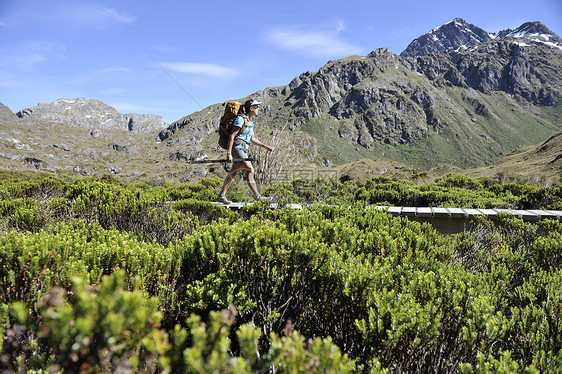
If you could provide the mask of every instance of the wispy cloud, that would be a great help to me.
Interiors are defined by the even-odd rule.
[[[231,68],[215,64],[205,63],[179,62],[170,62],[160,64],[166,69],[176,72],[220,78],[238,76],[242,75],[238,70]]]
[[[137,18],[126,12],[113,8],[107,7],[91,2],[76,2],[74,3],[66,4],[64,8],[60,8],[56,13],[59,18],[61,17],[69,23],[83,27],[94,27],[103,29],[107,28],[116,23],[121,24],[129,24],[137,21]]]
[[[338,34],[344,30],[345,30],[345,25],[343,21],[342,20],[338,20],[338,25],[336,29],[336,33]]]
[[[128,13],[122,12],[112,8],[100,7],[97,11],[100,17],[104,17],[110,19],[111,19],[120,23],[131,23],[137,21],[136,17],[129,15]]]
[[[350,55],[363,53],[363,48],[347,42],[338,37],[337,34],[344,29],[344,25],[340,21],[335,33],[326,31],[306,31],[282,30],[282,29],[271,31],[266,37],[266,41],[279,48],[303,54],[310,57],[317,57],[336,58]]]
[[[121,72],[129,73],[133,72],[133,70],[129,68],[125,67],[111,67],[113,68],[108,68],[100,70],[99,72],[102,74],[110,73]]]

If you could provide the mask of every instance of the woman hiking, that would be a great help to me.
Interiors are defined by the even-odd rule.
[[[273,148],[263,143],[256,138],[254,134],[254,123],[252,120],[259,112],[261,102],[251,99],[245,102],[233,124],[227,147],[227,161],[232,162],[236,160],[224,181],[223,187],[218,196],[217,201],[224,204],[232,203],[226,198],[226,194],[237,174],[241,171],[246,171],[248,186],[256,201],[262,201],[267,200],[267,197],[261,196],[257,189],[254,177],[255,173],[253,166],[250,161],[247,161],[248,157],[248,151],[250,143],[255,144],[271,152]]]

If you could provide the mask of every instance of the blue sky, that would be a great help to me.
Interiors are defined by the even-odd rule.
[[[517,27],[527,21],[540,21],[562,37],[562,0],[491,0],[453,1],[449,0],[363,1],[348,0],[335,2],[313,0],[262,2],[211,1],[73,0],[0,0],[0,101],[14,111],[63,98],[81,97],[100,100],[114,107],[121,113],[149,113],[162,115],[168,123],[207,106],[235,98],[240,98],[267,87],[284,85],[305,71],[316,71],[328,61],[355,55],[365,55],[379,47],[388,47],[395,54],[402,52],[413,39],[457,17],[491,32]]]

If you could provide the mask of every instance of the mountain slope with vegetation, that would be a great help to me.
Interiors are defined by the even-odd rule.
[[[464,170],[463,174],[470,176],[480,176],[518,179],[542,184],[562,178],[562,132],[556,134],[541,144],[522,148],[503,158],[495,164],[488,167],[483,167]]]

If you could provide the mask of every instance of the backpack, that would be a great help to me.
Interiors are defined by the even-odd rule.
[[[218,132],[219,132],[219,138],[218,143],[223,149],[227,149],[228,145],[229,138],[232,131],[232,127],[235,120],[240,113],[242,103],[232,100],[227,102],[224,113],[220,120]],[[245,130],[247,123],[244,117],[244,125],[241,131]]]

